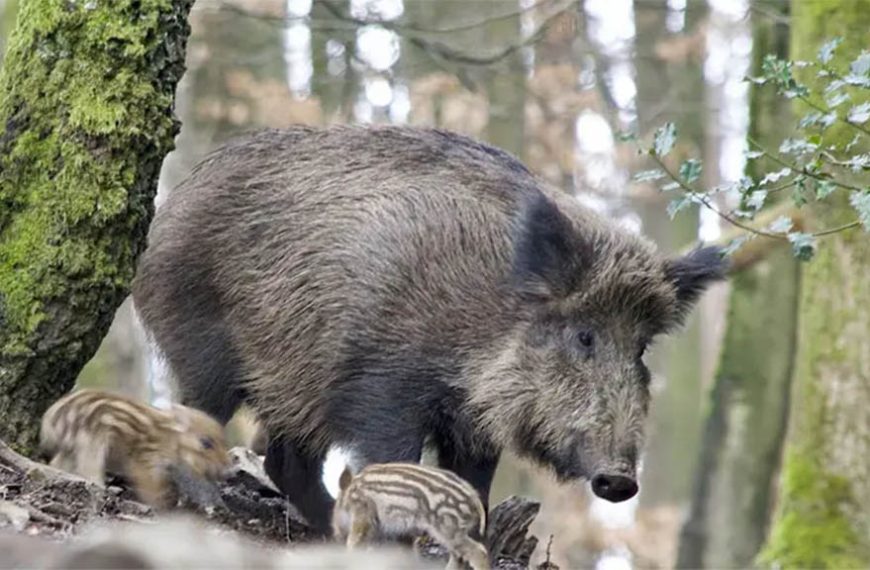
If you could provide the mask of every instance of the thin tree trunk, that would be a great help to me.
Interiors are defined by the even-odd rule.
[[[488,119],[484,136],[486,140],[522,158],[525,153],[524,142],[525,124],[526,78],[522,50],[517,50],[507,57],[505,62],[507,69],[494,68],[486,71],[485,86],[488,99]],[[521,41],[520,17],[515,17],[499,20],[480,28],[482,45],[500,47]],[[505,13],[505,9],[515,3],[490,2],[473,5],[478,16],[495,17]]]
[[[173,114],[174,89],[183,72],[191,0],[115,0],[111,2],[63,2],[59,0],[30,0],[21,4],[17,25],[8,44],[0,82],[0,284],[0,418],[0,437],[19,451],[30,452],[37,433],[39,416],[53,400],[71,388],[79,371],[97,349],[128,289],[139,253],[143,250],[163,157],[172,149],[179,125]]]
[[[728,302],[727,325],[701,447],[690,514],[681,532],[677,566],[683,568],[742,568],[751,565],[764,540],[770,517],[770,489],[777,472],[788,411],[787,403],[794,355],[799,269],[786,243],[760,261],[732,278]],[[776,148],[790,116],[788,108],[767,88],[752,87],[750,129],[752,137]],[[755,15],[753,21],[753,75],[760,75],[762,57],[769,52],[787,57],[787,33],[768,18]],[[784,14],[787,5],[785,1],[767,7]]]
[[[870,362],[870,236],[858,229],[833,235],[822,242],[816,257],[802,268],[797,355],[787,439],[775,520],[760,562],[779,568],[867,568],[870,564],[870,473],[867,462],[870,455]],[[844,38],[833,63],[843,66],[867,47],[867,31],[870,27],[870,0],[803,0],[792,3],[792,59],[813,60],[821,43],[838,35]],[[856,218],[844,195],[834,195],[835,199],[811,204],[808,213],[809,226],[830,227]],[[847,125],[838,125],[825,133],[826,144],[849,142],[856,133]],[[861,93],[855,91],[850,105],[860,104]],[[812,84],[816,77],[807,73],[800,78]],[[866,138],[858,152],[869,151]]]

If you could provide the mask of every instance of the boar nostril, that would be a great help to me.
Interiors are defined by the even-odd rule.
[[[638,484],[631,478],[620,475],[599,474],[594,476],[591,483],[593,492],[599,497],[612,502],[620,502],[631,498],[638,492]]]

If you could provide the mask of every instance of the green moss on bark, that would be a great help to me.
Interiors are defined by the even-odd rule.
[[[852,500],[850,481],[846,478],[828,473],[813,457],[812,449],[792,450],[786,460],[786,470],[783,476],[783,496],[794,503],[784,505],[783,513],[772,533],[768,546],[760,558],[760,563],[780,568],[865,568],[867,564],[866,551],[862,552],[859,539],[843,510]]]
[[[815,259],[803,267],[796,367],[788,439],[782,473],[778,509],[767,545],[758,562],[775,568],[867,568],[870,564],[870,472],[866,466],[870,451],[870,424],[867,420],[870,407],[870,343],[866,342],[870,323],[870,237],[858,229],[825,238]],[[870,0],[843,0],[836,2],[809,0],[793,3],[792,32],[792,59],[814,59],[820,44],[838,35],[844,38],[834,62],[842,66],[866,48],[866,32],[870,25]],[[844,192],[808,207],[808,223],[820,228],[835,227],[856,219]],[[827,142],[852,140],[853,128],[840,123],[825,134]],[[804,72],[801,79],[812,84],[814,77]],[[856,92],[850,104],[861,103]]]
[[[870,475],[865,461],[870,453],[870,433],[867,426],[867,409],[870,404],[870,380],[862,374],[870,365],[870,348],[866,340],[866,331],[870,329],[870,291],[867,286],[867,277],[870,272],[870,239],[858,231],[841,234],[824,243],[815,260],[804,268],[800,315],[799,352],[792,403],[792,423],[782,477],[779,511],[766,548],[759,559],[763,564],[785,568],[866,568],[870,563],[870,515],[866,507],[870,494]],[[820,225],[839,225],[853,215],[843,199],[815,208],[815,218]]]
[[[186,19],[193,0],[129,0],[68,2],[61,0],[33,0],[21,4],[17,27],[10,39],[0,79],[0,286],[0,416],[9,419],[0,428],[0,437],[25,450],[34,440],[36,419],[48,403],[71,387],[79,370],[95,351],[116,309],[127,294],[137,258],[144,246],[162,159],[173,147],[179,125],[172,112],[175,87],[182,74],[184,50],[189,30]]]

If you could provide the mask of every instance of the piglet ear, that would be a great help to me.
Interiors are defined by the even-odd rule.
[[[340,491],[345,491],[350,484],[353,477],[353,475],[349,467],[346,466],[342,472],[339,479],[339,487]]]
[[[587,249],[573,228],[569,219],[548,199],[542,194],[538,193],[527,200],[521,212],[518,231],[515,241],[513,276],[517,287],[522,295],[544,299],[571,291],[580,276],[584,258],[588,257]]]
[[[666,261],[665,273],[668,280],[672,282],[675,287],[678,306],[677,311],[678,320],[681,320],[711,283],[725,279],[728,267],[728,263],[724,256],[724,251],[717,247],[698,247],[686,255]]]
[[[186,408],[177,404],[172,404],[169,408],[163,411],[170,413],[174,421],[172,427],[173,430],[183,433],[189,430],[191,426],[191,416]]]

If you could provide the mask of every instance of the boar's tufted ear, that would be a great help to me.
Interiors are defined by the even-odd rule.
[[[520,217],[520,223],[515,241],[513,276],[517,287],[522,294],[535,298],[544,298],[571,291],[580,276],[584,260],[589,258],[591,253],[573,227],[570,221],[557,207],[554,203],[541,194],[537,194],[527,199]]]
[[[683,256],[667,261],[665,271],[667,279],[673,283],[676,289],[677,306],[677,317],[679,321],[688,312],[704,291],[711,283],[725,279],[728,265],[722,249],[717,247],[699,247]]]

